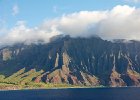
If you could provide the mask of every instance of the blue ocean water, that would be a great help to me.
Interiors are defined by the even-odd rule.
[[[136,87],[127,87],[123,88],[78,88],[60,89],[47,89],[29,90],[23,90],[5,91],[0,91],[0,100],[140,100],[140,88]]]

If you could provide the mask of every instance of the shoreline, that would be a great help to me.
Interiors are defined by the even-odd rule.
[[[61,87],[47,88],[28,88],[14,89],[0,89],[0,93],[2,91],[21,91],[24,90],[22,91],[27,90],[54,90],[67,89],[111,89],[116,88],[114,89],[127,88],[140,88],[140,87],[136,86],[126,86],[124,87]]]

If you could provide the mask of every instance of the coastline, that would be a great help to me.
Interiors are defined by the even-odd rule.
[[[42,90],[46,89],[44,90],[49,89],[76,89],[89,88],[110,88],[108,87],[104,87],[98,86],[94,87],[86,86],[75,86],[71,87],[42,87],[38,88],[34,87],[25,88],[17,87],[7,87],[4,89],[5,88],[1,89],[0,90],[1,91],[11,91],[24,90],[39,90],[42,89],[40,90],[44,89]]]
[[[14,89],[16,88],[12,89],[0,89],[0,91],[16,91],[29,90],[53,90],[57,89],[55,90],[59,89],[57,90],[62,89],[114,89],[112,88],[116,89],[119,88],[117,89],[124,88],[140,88],[140,87],[136,86],[130,86],[116,87],[104,87],[106,86],[102,87],[98,86],[100,87],[87,87],[89,86],[82,87],[78,86],[80,87],[55,87],[47,88],[49,87],[45,88],[47,87],[42,88],[44,87],[40,88],[22,88]]]

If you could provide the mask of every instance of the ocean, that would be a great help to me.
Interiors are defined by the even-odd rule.
[[[0,91],[0,100],[140,100],[140,88],[136,87],[125,87],[121,88],[77,88],[59,89],[43,89],[25,90],[20,90],[4,91]]]

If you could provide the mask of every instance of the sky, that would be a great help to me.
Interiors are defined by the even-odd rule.
[[[140,34],[140,30],[138,26],[139,24],[140,26],[140,0],[0,0],[0,45],[5,44],[13,44],[17,42],[28,42],[26,43],[36,42],[39,40],[45,40],[47,43],[51,37],[56,35],[63,34],[67,34],[73,36],[73,37],[78,36],[84,36],[84,37],[93,35],[95,34],[100,36],[105,39],[116,39],[120,38],[129,39],[135,39],[140,40],[140,37],[137,36]],[[80,28],[81,30],[78,29]]]
[[[126,1],[128,0],[0,0],[0,10],[1,14],[0,15],[0,19],[6,21],[4,22],[8,24],[6,26],[9,28],[13,27],[16,23],[17,21],[22,20],[26,21],[27,23],[30,27],[35,26],[39,24],[44,20],[51,19],[53,18],[62,16],[63,14],[67,14],[82,11],[86,11],[101,10],[112,9],[114,6],[119,5],[127,5],[139,7],[140,4],[138,2],[137,4],[135,0]]]

